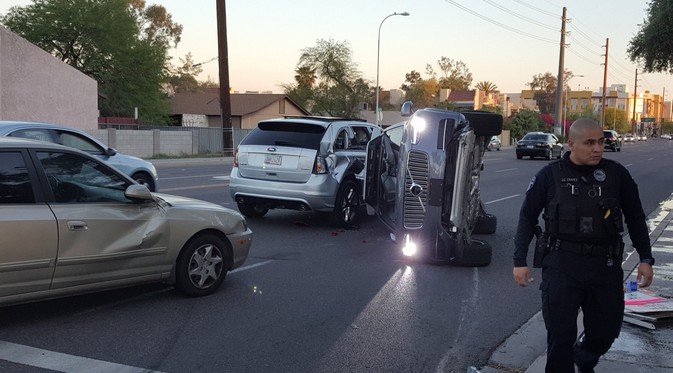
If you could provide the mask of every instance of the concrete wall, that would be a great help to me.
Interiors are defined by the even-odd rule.
[[[97,128],[97,82],[24,39],[0,26],[0,120],[14,120],[44,122],[64,125],[85,130]]]
[[[195,155],[199,153],[199,136],[191,131],[172,131],[150,130],[118,130],[111,128],[106,129],[101,129],[87,130],[88,133],[100,141],[117,150],[122,153],[135,156],[142,158],[150,158],[159,155],[169,155],[174,156]]]

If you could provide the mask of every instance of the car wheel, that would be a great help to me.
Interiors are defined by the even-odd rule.
[[[226,243],[220,238],[211,234],[203,234],[188,241],[181,251],[177,259],[175,272],[176,276],[176,288],[181,292],[190,296],[203,296],[211,294],[220,286],[226,275],[227,271],[227,261],[225,256],[228,251],[226,247]]]
[[[618,147],[617,150],[617,152],[620,152],[621,151],[621,147]]]
[[[132,177],[138,184],[147,186],[148,188],[151,192],[155,192],[155,186],[153,180],[148,174],[141,172],[136,172],[136,173],[132,175]]]
[[[516,158],[518,159],[522,159],[523,157],[524,156],[520,154],[516,154]]]
[[[479,215],[476,223],[472,233],[475,234],[493,234],[496,232],[497,224],[497,216],[490,214]]]
[[[454,264],[459,266],[480,267],[487,266],[491,263],[492,255],[492,248],[490,244],[481,240],[471,239],[473,240],[465,245],[462,258],[458,259]]]
[[[467,112],[462,112],[474,130],[474,134],[477,136],[492,136],[501,134],[502,131],[503,119],[502,115],[488,112],[465,111]]]
[[[546,160],[550,160],[552,159],[553,151],[550,149],[549,149],[545,157]]]
[[[344,228],[354,228],[357,224],[361,207],[357,184],[352,180],[344,180],[340,186],[335,205],[334,217],[338,225]]]
[[[263,217],[268,211],[268,209],[256,204],[243,203],[237,202],[238,209],[243,215],[250,218],[254,218]]]
[[[502,149],[499,147],[495,150],[499,151]]]

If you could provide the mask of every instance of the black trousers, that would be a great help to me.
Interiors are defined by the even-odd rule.
[[[611,267],[607,265],[607,256],[584,256],[569,252],[555,251],[546,256],[543,263],[541,289],[543,317],[547,331],[547,357],[546,372],[575,373],[574,364],[581,369],[591,370],[597,363],[600,357],[607,352],[620,333],[624,311],[623,274],[620,260],[615,260]],[[584,337],[581,342],[575,343],[577,336],[577,317],[580,308],[583,313]]]

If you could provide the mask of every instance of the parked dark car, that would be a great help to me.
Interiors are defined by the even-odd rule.
[[[608,150],[609,149],[613,151],[613,152],[617,152],[621,151],[622,143],[621,138],[616,131],[612,130],[604,130],[604,136],[605,140],[604,145],[604,149]]]
[[[391,238],[399,243],[402,254],[423,260],[447,262],[454,265],[471,266],[485,266],[490,264],[492,256],[492,245],[476,238],[474,234],[492,234],[496,232],[497,217],[486,213],[480,195],[479,180],[484,154],[492,137],[501,133],[503,120],[501,115],[484,112],[458,112],[427,108],[413,112],[410,101],[402,105],[402,117],[409,117],[408,121],[388,128],[382,135],[374,138],[368,143],[364,191],[368,213],[377,215],[391,232]]]
[[[522,139],[517,142],[516,153],[517,159],[521,159],[525,156],[528,156],[532,159],[536,157],[542,157],[548,160],[553,158],[560,159],[564,150],[563,145],[555,135],[550,133],[536,132],[528,132]]]

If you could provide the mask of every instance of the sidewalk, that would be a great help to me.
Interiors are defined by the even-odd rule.
[[[624,322],[619,338],[615,342],[608,353],[601,358],[595,370],[598,373],[627,373],[651,372],[658,373],[673,372],[673,319],[669,321],[658,321],[654,323],[657,329],[651,330]],[[482,373],[510,373],[514,372],[537,373],[544,372],[546,360],[546,331],[541,313],[540,311],[495,350],[486,366],[476,371]],[[652,285],[648,289],[664,297],[673,298],[673,272],[667,269],[668,265],[673,262],[673,195],[648,217],[648,224],[651,228],[650,238],[653,254],[657,261],[654,267],[655,278]],[[633,250],[629,238],[625,237],[626,247],[631,249],[622,265],[627,282],[635,280],[634,270],[639,262],[637,253]],[[578,332],[582,332],[582,314],[578,318]]]

